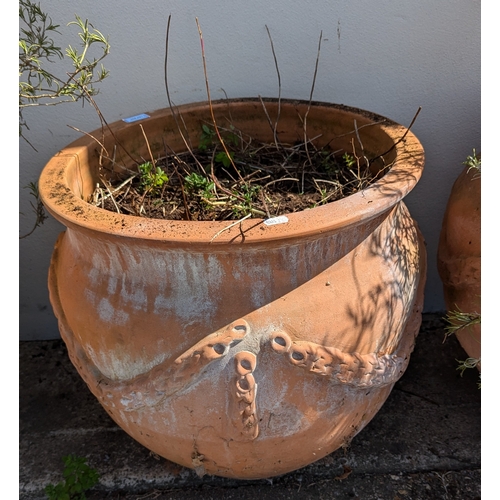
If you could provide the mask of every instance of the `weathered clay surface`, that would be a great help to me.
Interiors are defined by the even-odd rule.
[[[296,469],[327,455],[352,439],[376,414],[406,367],[420,323],[425,275],[425,250],[419,231],[401,200],[419,180],[423,166],[423,151],[417,139],[403,127],[368,113],[333,105],[313,105],[308,116],[308,130],[312,137],[323,131],[325,143],[337,136],[346,147],[355,136],[354,119],[366,149],[381,155],[393,165],[389,173],[362,192],[338,202],[288,216],[288,223],[269,227],[254,218],[212,237],[228,224],[150,220],[105,212],[84,202],[91,191],[99,158],[87,137],[71,145],[49,162],[40,179],[40,193],[49,211],[68,227],[56,244],[49,275],[50,297],[74,365],[112,418],[133,437],[159,455],[203,473],[242,478],[269,477]],[[245,100],[230,103],[234,124],[256,136],[273,136],[259,102]],[[280,127],[282,140],[291,140],[302,132],[297,113],[304,113],[308,103],[282,102]],[[152,144],[169,141],[173,123],[169,110],[161,110],[143,123]],[[114,124],[115,134],[136,153],[143,147],[135,125]],[[203,105],[189,105],[184,110],[185,128],[195,131],[208,108]],[[228,103],[214,106],[223,119]],[[275,103],[268,102],[268,113],[276,113]]]
[[[446,305],[449,311],[461,311],[467,313],[481,313],[481,180],[476,171],[465,167],[454,183],[448,201],[443,221],[438,250],[438,270],[442,280]],[[481,358],[481,324],[476,324],[457,332],[457,338],[469,357]]]

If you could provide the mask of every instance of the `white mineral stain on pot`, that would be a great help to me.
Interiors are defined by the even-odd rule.
[[[271,290],[268,282],[271,275],[272,277],[272,270],[268,263],[263,264],[265,265],[254,266],[251,268],[252,272],[250,273],[252,281],[251,300],[252,306],[256,309],[266,304],[272,300]]]
[[[116,310],[111,304],[108,299],[104,297],[100,301],[97,307],[97,311],[100,319],[106,322],[111,323],[122,326],[126,324],[129,319],[129,314],[122,310]]]
[[[111,276],[110,276],[108,280],[108,284],[107,291],[109,294],[115,294],[118,286],[118,281],[117,277]]]
[[[98,356],[92,352],[90,355],[94,363],[105,376],[113,380],[125,381],[130,380],[137,376],[148,372],[165,360],[165,354],[160,353],[152,359],[145,359],[137,355],[131,356],[123,349],[116,346],[114,350],[101,350]]]
[[[107,323],[115,324],[123,327],[129,320],[129,315],[126,311],[114,308],[107,297],[100,297],[98,302],[98,295],[93,291],[85,288],[84,295],[87,301],[95,308],[98,315],[101,320]]]
[[[147,297],[145,292],[146,284],[144,283],[134,284],[136,283],[128,283],[123,277],[122,279],[121,288],[120,292],[121,302],[132,305],[133,309],[138,310],[146,310],[147,304]]]
[[[96,248],[92,256],[91,268],[88,274],[90,287],[85,293],[91,301],[94,294],[92,290],[105,284],[108,294],[113,295],[119,293],[120,303],[126,308],[131,307],[135,310],[151,311],[155,314],[165,315],[165,312],[175,311],[182,320],[188,322],[203,315],[209,317],[217,308],[218,297],[214,292],[220,285],[224,273],[219,261],[215,255],[192,254],[174,251],[154,251],[134,248],[134,250],[108,243],[103,243]],[[99,305],[101,317],[105,321],[110,321],[114,318],[121,322],[120,313],[112,310],[109,302]],[[153,281],[158,283],[158,292],[154,299],[145,292]],[[148,300],[154,300],[154,304],[148,304]],[[158,281],[158,276],[164,277]]]
[[[205,256],[198,254],[177,253],[162,262],[165,280],[160,283],[159,292],[154,303],[154,314],[160,314],[175,311],[182,321],[187,322],[197,319],[202,316],[209,320],[217,310],[219,298],[215,292],[219,287],[224,274],[223,270],[216,256]]]
[[[94,287],[99,283],[101,274],[100,273],[98,268],[95,264],[95,260],[93,255],[92,263],[93,267],[91,269],[88,274],[89,280],[91,286]]]

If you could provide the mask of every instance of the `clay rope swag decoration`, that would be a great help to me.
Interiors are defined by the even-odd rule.
[[[234,322],[224,329],[208,335],[173,361],[169,360],[160,363],[148,372],[126,381],[115,381],[104,376],[90,360],[80,347],[76,356],[87,366],[91,366],[90,371],[97,382],[93,385],[101,393],[100,398],[106,406],[119,406],[127,412],[157,405],[167,398],[191,385],[209,364],[226,356],[232,347],[241,341],[251,330],[250,326],[243,318]],[[345,353],[334,347],[324,346],[308,341],[292,341],[286,332],[279,330],[274,332],[268,337],[268,341],[275,352],[286,356],[291,364],[317,375],[329,377],[332,383],[345,384],[357,388],[382,387],[394,383],[403,373],[407,360],[394,354],[387,354],[380,356],[374,353],[362,355],[357,353]],[[255,369],[257,362],[257,356],[247,351],[242,351],[235,356],[236,391],[235,396],[253,408],[254,394],[249,399],[248,395],[255,383],[252,373]],[[60,321],[66,338],[71,341],[73,336],[65,321]],[[247,415],[251,415],[254,411],[246,410]],[[78,347],[72,342],[74,348]]]

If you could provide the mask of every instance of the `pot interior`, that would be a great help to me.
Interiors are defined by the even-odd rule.
[[[393,138],[382,128],[373,125],[383,123],[391,124],[386,118],[363,111],[332,104],[282,100],[268,99],[261,101],[254,99],[221,100],[211,104],[217,127],[226,128],[232,126],[259,142],[271,144],[274,140],[274,126],[280,142],[288,144],[310,141],[318,149],[326,148],[332,151],[364,153],[370,160],[385,153],[384,157],[372,163],[371,168],[373,175],[397,158]],[[152,155],[156,158],[161,156],[184,153],[190,149],[195,150],[200,138],[203,123],[213,124],[212,112],[206,102],[182,106],[174,110],[162,109],[149,114],[150,118],[133,123],[115,122],[104,134],[99,130],[90,134],[101,142],[103,148],[95,141],[86,137],[83,141],[87,150],[88,170],[79,170],[78,175],[73,175],[69,170],[67,179],[75,195],[88,201],[99,181],[99,173],[118,171],[126,169],[136,171],[139,164],[147,161]]]

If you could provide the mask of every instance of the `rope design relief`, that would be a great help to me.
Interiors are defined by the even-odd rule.
[[[166,398],[189,385],[202,370],[210,363],[227,355],[231,346],[241,341],[250,330],[248,323],[242,319],[234,322],[224,330],[209,335],[182,354],[173,363],[169,362],[160,363],[149,372],[134,379],[115,386],[108,397],[113,397],[113,394],[121,394],[120,402],[126,411],[133,411],[143,407],[156,405]],[[126,390],[131,383],[137,387],[141,387],[141,390],[135,390],[127,394]]]
[[[254,439],[258,436],[259,430],[256,403],[257,384],[253,375],[255,369],[257,364],[257,358],[255,354],[247,351],[240,351],[235,356],[235,369],[236,373],[235,384],[235,390],[233,394],[233,423],[240,433],[239,440],[250,440]]]
[[[323,346],[309,341],[292,341],[288,334],[282,331],[275,331],[271,336],[271,345],[275,352],[286,355],[291,364],[316,374],[324,376],[329,376],[341,383],[363,388],[368,387],[379,387],[395,383],[403,373],[406,366],[407,360],[396,355],[387,355],[378,356],[374,353],[362,355],[355,353],[345,353],[334,347]]]

